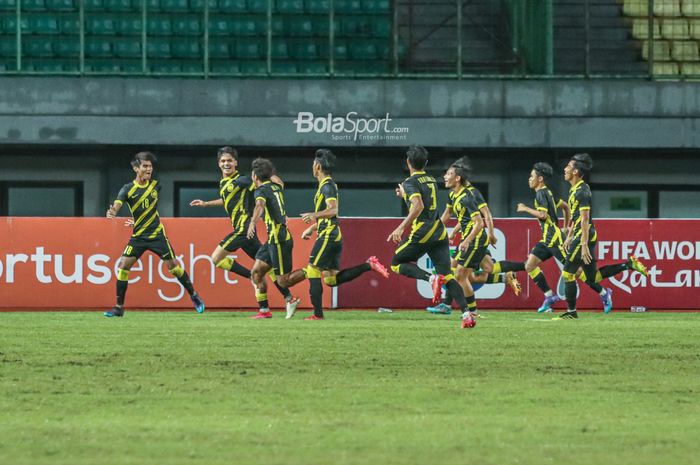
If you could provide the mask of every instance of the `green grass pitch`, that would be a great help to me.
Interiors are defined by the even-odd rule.
[[[460,330],[458,314],[447,317],[417,312],[356,312],[328,312],[325,322],[302,321],[303,313],[286,322],[280,312],[271,320],[251,320],[248,313],[127,313],[124,319],[107,319],[96,313],[0,313],[0,464],[305,464],[570,464],[700,464],[700,313],[583,314],[578,321],[553,321],[536,313],[486,312],[474,330]]]

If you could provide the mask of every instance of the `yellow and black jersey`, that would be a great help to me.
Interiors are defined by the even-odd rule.
[[[571,214],[572,227],[574,236],[573,237],[581,236],[581,212],[585,210],[589,210],[589,240],[594,240],[595,236],[595,232],[592,220],[591,210],[592,194],[589,186],[581,179],[577,184],[571,187],[568,199],[568,204]]]
[[[545,220],[538,220],[542,230],[542,239],[539,241],[543,243],[548,247],[554,247],[559,245],[562,241],[562,235],[558,226],[557,205],[558,204],[552,192],[547,186],[544,186],[536,191],[534,204],[536,210],[546,212],[548,216]]]
[[[261,200],[265,203],[264,212],[264,220],[267,228],[268,238],[268,242],[274,244],[291,240],[291,235],[287,228],[286,221],[286,214],[284,204],[283,190],[281,186],[270,181],[266,181],[257,188],[254,193],[255,201]]]
[[[487,206],[487,203],[484,198],[482,194],[476,187],[471,184],[467,184],[466,188],[471,194],[474,198],[478,211]]]
[[[225,209],[229,216],[233,228],[235,232],[246,233],[254,206],[253,193],[255,189],[252,179],[248,176],[242,176],[237,172],[232,175],[221,179],[219,185],[219,192]]]
[[[339,207],[338,189],[336,184],[329,176],[319,181],[319,185],[314,197],[314,212],[319,212],[324,210],[328,207],[327,202],[334,199]],[[340,230],[338,217],[336,216],[329,218],[319,218],[317,221],[317,233],[319,238],[328,236],[330,241],[342,241],[342,234]]]
[[[422,171],[418,171],[403,181],[404,199],[410,211],[411,205],[411,199],[416,196],[420,196],[422,200],[424,207],[419,216],[414,220],[411,233],[408,239],[422,243],[426,243],[432,241],[441,240],[447,237],[446,229],[440,220],[437,205],[437,190],[438,188],[436,180],[431,176]]]
[[[474,218],[481,214],[477,205],[477,200],[471,192],[465,186],[458,191],[450,191],[448,197],[448,202],[447,207],[451,209],[460,224],[461,230],[461,235],[462,239],[466,238],[472,231],[475,225]],[[478,247],[488,245],[488,238],[484,228],[478,232],[473,241],[474,246]]]
[[[152,180],[143,185],[136,184],[136,181],[126,184],[120,189],[115,203],[126,204],[130,210],[134,220],[134,224],[132,237],[136,237],[146,239],[155,239],[159,234],[163,234],[163,226],[160,222],[157,206],[159,196],[160,186],[156,180]]]

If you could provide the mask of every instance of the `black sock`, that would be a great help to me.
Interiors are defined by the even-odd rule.
[[[456,279],[452,279],[447,281],[445,285],[447,289],[453,297],[459,307],[463,311],[467,311],[467,302],[463,290],[459,284]]]
[[[321,278],[309,278],[309,289],[311,302],[314,309],[314,315],[318,317],[323,317],[322,296],[323,290]]]
[[[602,290],[603,289],[601,285],[591,280],[587,280],[586,283],[589,287],[597,293],[600,293]]]
[[[552,290],[550,288],[544,275],[544,273],[540,273],[534,278],[532,278],[535,283],[542,292],[546,293]]]
[[[429,281],[431,274],[424,270],[423,270],[416,265],[412,263],[403,263],[399,265],[399,274],[412,278],[420,280]]]
[[[366,263],[362,263],[362,264],[349,268],[340,271],[336,276],[336,281],[337,285],[347,282],[351,281],[359,276],[364,273],[371,270],[370,264]]]
[[[475,298],[474,294],[470,296],[465,296],[465,300],[467,304],[467,307],[470,312],[474,312],[477,311],[477,307]]]
[[[231,267],[229,271],[233,273],[237,274],[245,278],[250,279],[251,275],[250,270],[244,267],[236,262],[234,262]]]
[[[505,275],[501,274],[486,274],[486,283],[494,284],[497,283],[501,283],[505,282]]]
[[[628,269],[627,263],[620,263],[622,264],[617,264],[604,266],[599,269],[599,272],[602,280],[603,279],[613,276],[622,272]]]
[[[128,281],[117,280],[116,285],[117,298],[116,303],[118,307],[123,307],[125,299],[125,295],[127,290],[128,285]]]
[[[185,270],[181,276],[177,278],[179,282],[183,285],[191,297],[195,292],[192,283],[188,274]]]
[[[276,287],[286,300],[290,298],[291,298],[292,295],[289,289],[280,285],[275,281],[274,280],[274,284]]]
[[[445,297],[442,302],[444,304],[448,306],[451,306],[453,299],[452,294],[449,287],[446,287],[446,290]]]
[[[576,309],[576,301],[577,287],[575,281],[565,281],[565,294],[568,305],[568,310],[572,310]]]
[[[503,273],[511,271],[525,271],[525,266],[524,262],[504,261],[499,261],[494,265],[498,265],[501,270],[494,269],[494,273]]]

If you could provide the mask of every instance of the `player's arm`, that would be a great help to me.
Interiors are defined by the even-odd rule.
[[[247,237],[250,239],[255,236],[255,226],[262,216],[265,206],[266,201],[264,197],[258,196],[255,200],[255,206],[252,214],[247,233]]]
[[[451,206],[447,205],[445,209],[440,218],[441,222],[444,224],[446,224],[448,220],[452,217],[453,210]]]
[[[459,247],[462,250],[466,250],[476,237],[484,228],[484,221],[481,214],[478,212],[474,212],[472,215],[472,220],[474,221],[474,225],[469,235],[466,236],[460,244]]]
[[[337,199],[333,198],[327,198],[325,204],[326,202],[326,209],[318,212],[312,212],[302,213],[301,216],[302,220],[306,223],[314,222],[318,219],[325,219],[332,218],[338,215],[338,204]]]
[[[122,201],[117,199],[114,202],[108,209],[106,213],[106,217],[109,218],[115,218],[120,210],[123,204],[123,202]]]
[[[517,212],[522,213],[527,213],[539,220],[544,221],[548,218],[548,214],[546,208],[540,207],[537,209],[533,209],[522,203],[517,203]]]
[[[310,239],[313,234],[317,229],[318,227],[318,223],[314,223],[302,232],[302,239],[306,240]]]
[[[409,197],[410,205],[410,209],[408,215],[394,231],[388,236],[387,241],[392,241],[396,243],[400,242],[406,226],[413,223],[416,218],[420,215],[424,208],[424,205],[420,193],[415,192]]]
[[[566,202],[562,199],[560,199],[556,207],[562,210],[564,217],[564,228],[569,228],[569,224],[571,219],[571,213],[567,202]]]
[[[592,259],[588,244],[589,236],[590,212],[590,208],[580,209],[581,221],[581,255],[584,263],[587,264],[591,263]]]
[[[497,238],[495,236],[495,232],[493,223],[493,219],[488,205],[484,204],[479,209],[484,218],[489,240],[489,244],[493,245],[495,246],[497,242]]]
[[[284,188],[284,183],[280,177],[278,175],[274,174],[273,174],[270,179],[270,181],[274,183],[279,185],[280,187]]]
[[[218,199],[206,201],[199,199],[195,199],[191,201],[189,205],[193,207],[206,207],[223,206],[224,204],[222,199],[218,197]]]

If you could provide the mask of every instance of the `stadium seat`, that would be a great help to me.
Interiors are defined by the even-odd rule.
[[[16,1],[18,0],[0,0],[0,11],[15,11],[16,9]]]
[[[9,34],[15,34],[17,26],[16,17],[8,15],[4,21],[0,22],[2,26],[3,32]],[[21,18],[21,31],[26,32],[30,31],[30,21],[26,16]]]
[[[161,0],[160,3],[161,11],[171,13],[183,13],[189,11],[189,5],[188,0]]]
[[[679,72],[679,65],[675,62],[654,62],[653,69],[653,75],[677,75]]]
[[[112,43],[113,50],[116,57],[125,58],[137,58],[142,56],[141,48],[141,44],[139,40],[135,39],[122,39],[116,41]]]
[[[348,48],[346,42],[341,40],[339,40],[334,42],[334,54],[333,58],[336,60],[344,60],[348,58]],[[321,58],[329,58],[329,50],[328,43],[326,42],[319,45],[319,54]]]
[[[240,70],[238,62],[228,61],[223,61],[221,62],[214,62],[210,64],[210,71],[217,74],[228,75],[236,75],[240,74]]]
[[[319,57],[318,48],[317,44],[310,42],[291,44],[289,48],[290,52],[290,56],[295,59],[302,60],[314,60]]]
[[[140,35],[142,31],[143,24],[141,16],[132,15],[132,16],[123,17],[116,21],[116,26],[117,32],[121,35]]]
[[[21,0],[21,6],[22,10],[27,11],[46,11],[46,5],[44,0]]]
[[[330,32],[330,24],[328,16],[316,16],[312,18],[312,24],[314,35],[327,38]],[[336,16],[334,20],[334,25],[335,35],[338,36],[341,34],[341,24],[339,19]]]
[[[59,26],[62,34],[66,34],[71,35],[80,33],[80,21],[78,17],[74,16],[67,17],[62,15],[59,20]]]
[[[184,17],[180,15],[173,18],[172,23],[172,28],[173,34],[180,36],[184,35],[187,36],[196,36],[201,34],[202,32],[201,24],[199,19],[194,17]]]
[[[128,12],[140,10],[141,4],[141,0],[136,0],[136,9],[132,4],[131,0],[104,0],[103,5],[106,10],[112,12]]]
[[[698,46],[697,42],[693,41],[673,41],[672,44],[672,49],[671,54],[673,59],[677,61],[696,61],[700,60],[700,56],[698,50]]]
[[[349,37],[367,37],[372,36],[372,22],[370,17],[361,17],[356,17],[343,18],[341,28],[342,36]]]
[[[648,4],[647,0],[624,0],[623,9],[623,13],[628,16],[648,16]]]
[[[170,43],[169,39],[161,38],[150,38],[147,42],[146,48],[148,57],[157,58],[169,58],[171,54]]]
[[[284,40],[274,40],[272,44],[271,51],[271,55],[273,59],[285,59],[289,58],[289,48],[288,43]]]
[[[248,0],[247,8],[249,12],[256,13],[267,13],[268,9],[268,0]],[[271,1],[274,3],[274,0],[269,0]],[[243,66],[240,67],[243,69]]]
[[[368,13],[377,14],[388,13],[390,10],[390,0],[362,0],[362,10]]]
[[[72,0],[46,0],[46,6],[48,10],[53,11],[65,12],[76,11],[78,10],[78,4]]]
[[[85,61],[85,68],[87,72],[104,73],[117,73],[122,71],[122,68],[116,60],[111,59],[109,60],[90,59]]]
[[[29,28],[32,33],[39,34],[57,34],[60,32],[58,22],[54,15],[44,15],[33,16],[29,18]]]
[[[242,74],[251,75],[267,75],[267,63],[263,61],[242,61],[238,63]]]
[[[259,21],[255,19],[249,18],[236,18],[231,20],[229,24],[233,35],[238,36],[251,36],[256,35],[264,31],[264,27],[261,23],[260,26],[263,29],[259,29]]]
[[[334,6],[335,8],[335,12],[343,14],[358,14],[363,13],[361,0],[335,0]]]
[[[685,62],[681,63],[680,72],[681,74],[688,75],[700,76],[700,63],[696,62]]]
[[[373,42],[363,41],[351,41],[349,49],[350,57],[355,60],[361,60],[365,61],[370,60],[375,60],[379,58],[377,47]]]
[[[688,20],[684,19],[663,19],[661,27],[661,33],[664,38],[676,40],[681,39],[689,39],[689,31]]]
[[[389,17],[375,17],[372,21],[372,36],[379,38],[387,38],[391,36],[392,25]]]
[[[116,64],[119,68],[121,72],[125,72],[133,74],[136,73],[143,73],[143,63],[139,60],[111,60],[113,64]]]
[[[308,13],[317,14],[328,14],[330,7],[330,0],[305,0],[305,8]]]
[[[220,39],[214,40],[210,39],[209,44],[209,49],[208,53],[211,58],[226,58],[230,57],[229,45],[227,41]]]
[[[328,66],[327,62],[317,61],[299,61],[297,65],[298,72],[302,74],[328,74]]]
[[[683,15],[687,17],[700,17],[700,2],[697,0],[683,0],[681,4],[681,11]]]
[[[218,11],[225,13],[233,14],[238,13],[247,13],[247,4],[245,0],[219,0],[218,5]]]
[[[16,54],[16,39],[13,37],[9,37],[5,36],[0,38],[0,56],[5,57],[14,57]]]
[[[260,58],[264,55],[265,49],[262,43],[258,41],[254,40],[248,40],[244,39],[236,42],[234,49],[234,53],[236,57],[246,59],[255,59]]]
[[[161,16],[156,16],[152,17],[148,17],[147,22],[147,31],[149,35],[157,35],[161,36],[170,35],[172,32],[172,26],[170,18]]]
[[[58,57],[78,57],[80,54],[80,42],[78,38],[64,38],[61,40],[53,42],[52,46],[54,54]]]
[[[637,18],[633,20],[632,35],[635,39],[649,39],[649,23],[648,19],[641,19]],[[661,38],[660,28],[660,24],[658,20],[654,20],[653,25],[654,38],[656,39]]]
[[[287,29],[286,31],[290,36],[301,37],[305,37],[312,36],[314,31],[313,24],[312,20],[307,18],[298,18],[286,18],[286,25]]]
[[[189,5],[190,6],[189,10],[192,12],[200,13],[204,11],[205,0],[190,0]],[[208,0],[210,14],[220,11],[220,6],[225,0]],[[231,1],[236,1],[241,2],[245,5],[245,0],[228,0]]]
[[[229,35],[232,31],[232,26],[229,21],[224,17],[217,16],[215,19],[210,17],[209,22],[209,34],[213,36],[218,36]]]
[[[670,61],[670,47],[669,42],[665,41],[654,41],[654,61]],[[645,60],[649,59],[649,41],[643,41],[642,50],[642,56]]]
[[[162,74],[178,74],[182,72],[182,67],[180,62],[173,60],[166,61],[160,61],[154,62],[150,64],[150,68],[153,73]]]
[[[78,66],[77,62],[72,63],[61,60],[29,60],[25,63],[23,63],[23,68],[29,71],[46,74],[61,73],[65,71],[77,71]]]
[[[22,54],[31,57],[52,57],[53,55],[52,42],[42,37],[25,37],[22,42]]]
[[[186,40],[179,40],[171,42],[171,53],[173,57],[182,58],[197,58],[202,56],[200,44],[196,41],[190,39]]]
[[[305,10],[304,0],[276,0],[276,11],[285,14],[304,14]]]
[[[110,17],[93,17],[86,20],[86,32],[90,34],[99,35],[112,35],[116,33],[116,28],[114,20]]]
[[[690,20],[689,25],[689,30],[690,36],[694,39],[700,39],[700,19],[695,19],[697,20]]]
[[[198,75],[203,73],[203,62],[196,60],[186,60],[180,62],[180,66],[183,73],[194,74],[198,74]]]
[[[84,10],[87,12],[95,12],[102,11],[106,8],[104,8],[103,0],[83,0],[84,2]]]
[[[658,16],[667,17],[676,17],[681,16],[680,5],[680,0],[654,0],[654,4],[653,9],[654,15]]]
[[[149,14],[155,12],[159,12],[163,11],[164,13],[168,13],[167,12],[162,10],[160,3],[160,0],[146,0],[146,5],[147,11]],[[141,0],[135,0],[137,3],[138,8],[137,9],[139,12],[141,9]]]
[[[291,62],[279,62],[272,61],[272,74],[294,74],[298,73],[296,64]]]
[[[112,56],[112,48],[110,42],[106,39],[91,39],[86,40],[85,45],[85,55],[89,57],[108,57]]]

